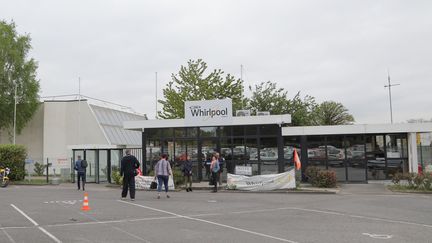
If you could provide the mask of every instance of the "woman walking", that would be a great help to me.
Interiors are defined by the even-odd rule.
[[[166,154],[162,154],[160,159],[156,164],[154,168],[155,172],[155,175],[158,180],[158,194],[157,198],[160,199],[160,194],[162,187],[162,182],[164,185],[167,199],[171,197],[168,194],[168,180],[170,175],[172,175],[172,170],[170,164],[167,159],[168,158]]]
[[[182,171],[184,176],[185,182],[185,187],[187,192],[192,192],[192,168],[193,166],[191,161],[189,155],[186,155],[186,159],[184,162]],[[188,185],[189,183],[189,187]]]
[[[211,177],[214,187],[213,192],[217,192],[217,188],[218,178],[220,168],[219,161],[219,153],[215,153],[212,158],[211,164],[210,166],[210,170],[212,174],[212,179]]]

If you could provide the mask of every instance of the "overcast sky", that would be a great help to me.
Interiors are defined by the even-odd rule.
[[[41,96],[59,95],[78,93],[78,77],[81,77],[81,94],[129,106],[153,119],[155,114],[155,72],[158,72],[158,96],[162,99],[162,90],[171,78],[171,73],[177,73],[181,65],[186,65],[188,60],[202,58],[211,69],[219,68],[239,78],[240,66],[244,65],[243,78],[247,86],[270,80],[285,88],[292,97],[299,91],[304,95],[314,96],[318,102],[331,100],[343,103],[359,124],[372,123],[390,123],[390,115],[388,89],[383,88],[387,81],[387,68],[394,84],[401,84],[392,89],[393,113],[394,121],[398,123],[413,118],[432,119],[432,1],[363,1],[270,1],[235,0],[219,1],[108,1],[32,1],[2,0],[0,8],[0,18],[7,21],[15,20],[19,33],[31,34],[33,49],[29,55],[39,62],[38,76],[41,86]]]

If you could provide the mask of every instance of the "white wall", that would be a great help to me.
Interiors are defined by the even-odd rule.
[[[44,105],[41,103],[38,108],[31,120],[29,121],[23,129],[20,134],[17,134],[16,139],[16,144],[20,144],[25,146],[27,150],[27,158],[40,162],[43,160],[43,135],[44,109]],[[13,143],[13,138],[9,136],[9,132],[6,130],[2,130],[0,134],[0,143],[5,144],[9,143]],[[10,132],[13,134],[13,131]]]
[[[80,101],[80,105],[78,101],[57,101],[55,102],[45,102],[45,110],[44,115],[45,119],[44,126],[44,158],[48,158],[61,161],[66,160],[68,166],[70,162],[70,152],[67,148],[68,145],[83,144],[109,144],[97,122],[86,101]]]

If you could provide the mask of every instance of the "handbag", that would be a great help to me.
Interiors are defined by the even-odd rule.
[[[157,182],[156,181],[152,181],[150,185],[150,189],[156,189],[157,187]]]

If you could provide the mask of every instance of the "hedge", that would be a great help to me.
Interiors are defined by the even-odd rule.
[[[9,176],[10,180],[23,180],[25,176],[25,167],[26,149],[24,146],[20,145],[4,144],[0,144],[0,167],[7,167],[11,169],[11,172]]]

